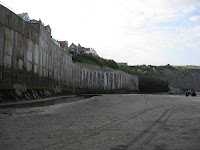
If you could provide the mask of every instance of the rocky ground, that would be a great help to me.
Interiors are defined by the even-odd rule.
[[[0,108],[0,149],[5,150],[137,150],[141,149],[148,150],[200,150],[200,97],[191,97],[167,95],[133,94],[117,95],[108,95],[96,96],[86,100],[41,107],[17,108]]]

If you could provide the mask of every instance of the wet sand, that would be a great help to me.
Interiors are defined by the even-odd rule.
[[[0,109],[0,149],[5,150],[88,150],[136,150],[140,149],[149,150],[199,150],[200,146],[200,97],[188,97],[176,95],[162,95],[140,94],[117,94],[113,95],[108,95],[96,96],[86,100],[41,107],[13,108]]]

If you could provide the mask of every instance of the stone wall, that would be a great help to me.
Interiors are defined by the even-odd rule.
[[[54,44],[51,39],[51,32],[49,26],[44,26],[41,22],[33,24],[25,21],[15,14],[6,8],[0,5],[0,71],[0,90],[11,89],[17,89],[14,87],[22,87],[24,93],[24,89],[47,89],[51,90],[53,89],[58,92],[62,90],[72,90],[75,92],[81,89],[85,92],[89,89],[95,92],[102,90],[111,90],[124,89],[134,91],[138,91],[138,77],[127,74],[121,71],[115,70],[108,68],[76,63],[72,62],[72,58],[66,49],[61,48]]]

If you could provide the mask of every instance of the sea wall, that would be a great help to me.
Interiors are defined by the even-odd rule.
[[[101,67],[93,65],[84,64],[80,63],[73,63],[73,76],[72,80],[74,85],[73,86],[73,87],[78,88],[95,89],[96,91],[104,89],[105,90],[110,90],[125,89],[133,91],[137,91],[139,90],[138,86],[138,82],[139,82],[138,76],[134,76],[123,72],[124,71],[114,70],[107,67]]]
[[[148,93],[149,92],[168,92],[169,90],[168,85],[169,85],[168,81],[161,80],[156,78],[145,76],[140,75],[139,78],[139,91],[142,92]]]
[[[139,91],[138,84],[139,80],[137,76],[133,76],[123,72],[105,67],[101,67],[77,63],[72,62],[72,58],[68,50],[57,46],[51,39],[51,30],[49,26],[44,26],[41,22],[35,23],[30,23],[25,21],[2,5],[0,5],[0,76],[0,90],[13,90],[20,95],[21,93],[25,92],[29,89],[34,90],[50,90],[55,92],[70,91],[77,93],[80,91],[86,93],[88,91],[97,93],[98,92],[108,90],[121,90],[121,89],[133,91]]]

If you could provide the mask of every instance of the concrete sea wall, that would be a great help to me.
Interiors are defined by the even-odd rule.
[[[169,90],[168,85],[169,85],[168,81],[165,81],[151,77],[145,76],[140,75],[142,76],[139,76],[139,91],[142,92],[148,93],[149,92],[168,92]]]
[[[133,91],[138,91],[139,81],[138,77],[127,74],[121,71],[115,70],[105,67],[101,67],[77,63],[72,62],[72,58],[71,55],[66,48],[61,48],[54,43],[51,38],[51,30],[49,26],[44,26],[41,22],[35,23],[30,23],[25,21],[2,5],[0,5],[0,76],[0,91],[9,90],[14,90],[18,95],[22,94],[28,90],[50,90],[55,92],[67,91],[71,91],[75,93],[81,92],[86,93],[88,91],[96,93],[106,90],[121,90],[121,89]]]

